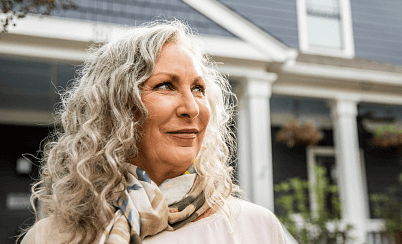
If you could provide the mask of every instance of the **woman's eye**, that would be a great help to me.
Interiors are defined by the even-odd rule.
[[[173,90],[173,85],[169,82],[165,82],[161,83],[155,86],[154,89],[155,90]]]
[[[205,95],[205,87],[201,86],[202,85],[199,85],[195,86],[192,90],[193,92],[198,93],[202,95]]]

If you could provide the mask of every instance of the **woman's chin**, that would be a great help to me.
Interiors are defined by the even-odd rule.
[[[169,161],[175,164],[191,164],[197,155],[199,151],[199,149],[194,147],[177,147],[173,149],[175,150],[170,150],[167,152],[165,152],[165,156],[161,158],[171,159]]]
[[[190,156],[184,155],[181,157],[177,157],[175,161],[175,165],[180,166],[186,167],[186,169],[190,166],[193,161],[195,157],[196,156]]]
[[[165,160],[169,162],[169,164],[174,165],[177,167],[182,168],[182,167],[186,169],[183,170],[186,170],[191,164],[197,155],[198,151],[194,150],[189,152],[189,151],[188,147],[187,149],[175,150],[174,152],[170,152],[168,156],[167,154],[164,158],[169,160]]]

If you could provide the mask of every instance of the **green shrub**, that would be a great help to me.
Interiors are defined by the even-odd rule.
[[[316,197],[316,211],[312,213],[309,206],[309,200],[308,195],[310,187],[309,182],[297,178],[293,178],[275,185],[275,191],[279,193],[279,197],[276,201],[276,207],[278,211],[278,217],[295,239],[301,244],[319,244],[346,243],[352,239],[350,233],[352,229],[352,225],[341,226],[340,219],[341,204],[338,195],[338,186],[330,184],[326,176],[326,168],[316,165],[315,170],[316,182],[313,189]]]
[[[385,227],[387,235],[391,238],[394,243],[396,241],[397,235],[401,235],[402,227],[402,198],[401,200],[402,194],[402,173],[399,177],[400,186],[395,186],[388,189],[386,193],[382,194],[373,194],[369,197],[373,203],[374,213],[377,217],[383,218],[385,221]]]

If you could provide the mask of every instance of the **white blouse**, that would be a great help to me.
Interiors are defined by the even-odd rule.
[[[285,244],[284,232],[279,221],[271,211],[262,207],[246,201],[238,199],[229,199],[228,205],[233,222],[233,226],[222,210],[205,218],[187,224],[181,228],[175,231],[164,231],[154,236],[145,238],[143,241],[144,244],[204,244],[241,244],[245,243],[262,244]]]
[[[279,221],[271,211],[262,207],[240,199],[230,198],[227,202],[225,209],[230,211],[232,223],[222,210],[195,222],[191,222],[176,231],[164,231],[153,236],[144,239],[142,244],[241,244],[245,243],[260,244],[285,244],[284,232]],[[49,217],[38,222],[27,234],[21,244],[56,244],[63,243],[69,239],[69,234],[59,229],[56,220]]]

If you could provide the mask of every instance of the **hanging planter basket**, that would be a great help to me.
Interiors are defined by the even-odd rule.
[[[383,148],[402,148],[402,129],[397,129],[395,125],[390,125],[386,127],[380,127],[375,133],[372,140],[371,141],[372,145]]]
[[[315,124],[315,123],[311,121],[307,121],[302,124],[297,120],[293,120],[286,124],[276,135],[276,140],[285,143],[289,147],[293,147],[298,145],[313,146],[317,145],[323,138],[323,135]]]

